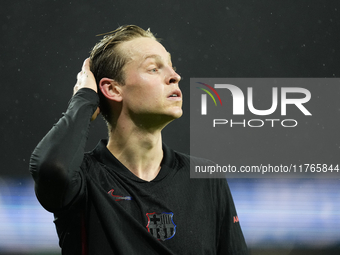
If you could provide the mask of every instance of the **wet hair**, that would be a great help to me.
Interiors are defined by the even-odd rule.
[[[156,39],[150,30],[151,29],[145,30],[135,25],[126,25],[120,27],[113,31],[103,34],[104,36],[93,48],[90,53],[90,60],[91,58],[90,68],[93,73],[96,80],[98,93],[100,100],[100,110],[107,123],[110,124],[111,116],[111,110],[108,101],[102,93],[99,87],[99,83],[102,78],[110,78],[122,85],[124,85],[125,78],[123,68],[128,60],[127,54],[121,51],[117,46],[124,42],[130,41],[136,38],[144,37]]]

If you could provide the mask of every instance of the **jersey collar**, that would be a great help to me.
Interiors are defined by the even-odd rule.
[[[99,141],[96,147],[91,154],[95,156],[97,160],[102,163],[111,170],[115,171],[118,173],[122,174],[131,179],[140,182],[148,182],[141,179],[136,176],[121,163],[107,148],[107,144],[108,140],[107,139],[103,139]],[[176,158],[174,151],[167,146],[163,143],[162,147],[163,151],[163,158],[161,164],[161,169],[157,176],[150,182],[155,182],[159,181],[163,179],[175,169],[178,164]]]

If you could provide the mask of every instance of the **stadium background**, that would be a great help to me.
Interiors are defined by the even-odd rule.
[[[339,77],[340,71],[339,65],[340,5],[338,1],[305,0],[295,1],[246,0],[216,1],[201,0],[193,1],[71,1],[23,1],[1,2],[0,71],[1,82],[0,133],[2,137],[0,148],[2,163],[0,169],[0,254],[60,254],[52,216],[41,207],[34,196],[33,183],[28,171],[29,157],[35,146],[66,109],[78,71],[91,48],[100,39],[95,35],[111,31],[123,24],[136,24],[146,29],[150,27],[172,55],[172,60],[182,78],[180,85],[185,98],[189,98],[189,83],[191,77]],[[340,254],[340,192],[339,179],[233,179],[229,181],[245,236],[252,254]],[[189,153],[189,100],[184,100],[184,116],[167,127],[164,133],[164,141],[176,150]],[[99,139],[106,136],[105,123],[98,119],[92,126],[87,149],[93,148]],[[330,152],[339,154],[339,149]]]

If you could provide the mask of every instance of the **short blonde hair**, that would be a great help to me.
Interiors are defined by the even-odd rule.
[[[123,42],[129,41],[133,39],[143,37],[152,38],[157,40],[153,34],[149,29],[145,30],[135,25],[126,25],[120,27],[113,31],[103,34],[104,36],[93,48],[90,53],[90,57],[91,61],[90,68],[94,75],[98,86],[99,85],[99,81],[103,78],[110,78],[114,80],[123,85],[125,80],[123,69],[124,66],[127,62],[127,56],[116,47]],[[100,109],[103,116],[106,121],[110,122],[111,111],[106,99],[98,87],[98,93],[100,100]]]

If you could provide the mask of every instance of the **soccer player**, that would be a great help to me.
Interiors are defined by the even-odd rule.
[[[247,247],[238,220],[232,197],[225,179],[190,179],[190,162],[205,165],[207,160],[196,158],[174,151],[162,143],[161,131],[169,123],[182,115],[182,94],[179,88],[180,77],[173,68],[170,55],[149,30],[145,31],[137,26],[130,25],[121,27],[105,36],[93,49],[89,59],[85,60],[82,69],[78,74],[73,96],[66,112],[36,147],[31,157],[30,171],[35,181],[35,189],[38,200],[46,210],[54,213],[55,223],[63,254],[133,254],[234,254],[247,254]],[[91,120],[95,119],[100,111],[108,125],[108,139],[102,139],[93,151],[85,153],[84,149],[88,134]]]

